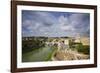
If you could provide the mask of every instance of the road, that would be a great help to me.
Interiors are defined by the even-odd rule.
[[[51,59],[55,61],[61,60],[59,61],[68,60],[78,60],[89,59],[89,55],[83,54],[75,51],[69,50],[61,50],[57,52],[56,55]]]

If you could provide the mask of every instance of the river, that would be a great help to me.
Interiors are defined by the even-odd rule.
[[[36,50],[31,51],[27,53],[22,54],[22,62],[33,62],[46,61],[50,61],[53,53],[55,50],[55,48],[47,46]]]

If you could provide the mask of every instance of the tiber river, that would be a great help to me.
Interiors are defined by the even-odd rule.
[[[24,54],[22,56],[22,62],[33,62],[46,61],[50,61],[53,55],[53,53],[57,50],[53,47],[45,46],[47,47],[45,47],[35,50],[32,51]]]

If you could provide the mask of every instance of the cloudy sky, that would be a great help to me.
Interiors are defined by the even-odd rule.
[[[66,12],[54,12],[38,11],[26,10],[22,10],[22,35],[23,37],[28,36],[39,36],[54,37],[61,37],[65,36],[64,37],[68,36],[69,37],[73,37],[78,35],[83,36],[89,36],[90,30],[90,14],[86,13],[82,13]]]

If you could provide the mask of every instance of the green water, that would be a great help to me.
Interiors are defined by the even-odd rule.
[[[33,62],[46,61],[50,61],[52,56],[52,55],[56,49],[53,47],[47,47],[49,46],[45,47],[35,50],[31,51],[27,53],[22,54],[22,62]]]

